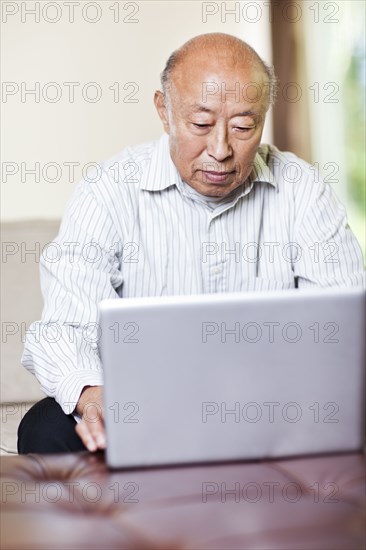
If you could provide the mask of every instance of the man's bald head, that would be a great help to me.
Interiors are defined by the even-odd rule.
[[[273,68],[265,63],[251,46],[245,42],[234,36],[222,33],[210,33],[197,36],[189,40],[178,49],[171,54],[161,75],[161,83],[165,98],[168,104],[173,81],[185,78],[189,78],[189,72],[191,68],[200,63],[206,67],[212,64],[219,64],[230,69],[244,69],[247,71],[255,71],[262,74],[268,84],[269,105],[273,104],[275,100],[277,88],[277,80]]]

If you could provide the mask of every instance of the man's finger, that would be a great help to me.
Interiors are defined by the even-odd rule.
[[[105,430],[103,422],[100,418],[97,422],[88,423],[88,427],[91,434],[98,447],[103,449],[106,447],[106,443]]]

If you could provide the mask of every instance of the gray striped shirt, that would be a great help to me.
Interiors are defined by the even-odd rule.
[[[41,260],[41,284],[45,302],[41,321],[33,323],[28,331],[22,361],[25,368],[34,373],[46,395],[54,397],[66,414],[72,413],[84,385],[103,385],[103,373],[98,350],[98,302],[106,298],[291,289],[293,288],[364,285],[363,257],[360,247],[348,225],[345,210],[330,187],[311,166],[291,153],[280,152],[275,146],[261,145],[256,155],[251,174],[245,182],[225,199],[208,200],[182,181],[169,153],[169,138],[165,133],[158,141],[126,149],[99,167],[77,186],[67,206],[57,238],[44,250]]]

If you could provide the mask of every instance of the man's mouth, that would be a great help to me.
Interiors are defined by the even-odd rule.
[[[203,169],[202,173],[204,177],[204,182],[217,183],[225,182],[228,178],[231,175],[235,173],[235,170],[231,171],[204,171]]]

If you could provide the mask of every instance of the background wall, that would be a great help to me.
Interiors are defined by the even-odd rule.
[[[201,33],[220,31],[235,35],[248,41],[266,61],[271,62],[269,17],[262,14],[257,22],[256,8],[249,10],[246,20],[221,10],[221,3],[188,1],[166,2],[82,2],[74,8],[74,22],[70,22],[72,14],[63,1],[53,2],[36,2],[2,2],[3,52],[3,97],[2,101],[3,121],[3,160],[2,215],[5,220],[32,218],[57,218],[62,215],[65,204],[75,185],[82,178],[82,169],[90,162],[101,162],[125,146],[156,139],[163,131],[153,104],[154,90],[160,87],[159,76],[170,53],[191,37]],[[264,140],[271,141],[271,116],[266,125]],[[26,170],[35,168],[35,163],[39,163],[39,181]],[[68,82],[80,83],[74,89],[74,102],[69,101],[69,93],[72,87]],[[24,92],[36,88],[37,82],[40,89],[39,97]],[[67,163],[76,163],[74,177],[70,177],[72,167]],[[98,91],[101,96],[100,100],[92,102]],[[50,102],[58,94],[62,94],[56,102]],[[58,17],[59,21],[52,23],[47,20]],[[87,21],[99,18],[95,24]],[[94,81],[98,86],[87,85]]]

